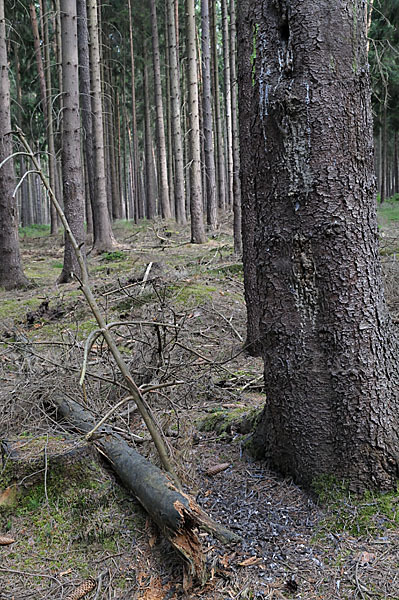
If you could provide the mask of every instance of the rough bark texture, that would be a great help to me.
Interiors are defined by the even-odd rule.
[[[93,141],[95,176],[95,195],[92,199],[93,217],[94,249],[98,253],[110,250],[115,246],[115,240],[113,236],[110,215],[108,210],[105,168],[104,137],[104,128],[102,107],[101,74],[97,5],[97,0],[88,0],[87,4],[88,14],[88,26],[90,41],[90,57],[91,73]]]
[[[159,163],[159,183],[161,210],[163,218],[168,219],[171,217],[171,212],[169,200],[168,169],[167,164],[166,145],[164,121],[160,59],[159,42],[156,5],[156,0],[151,0],[151,17],[152,37],[153,59],[154,81],[154,90],[156,114],[157,135]]]
[[[243,110],[241,123],[242,179],[246,206],[253,205],[258,224],[255,228],[251,252],[256,268],[261,316],[261,329],[267,402],[253,441],[273,467],[308,485],[321,474],[332,474],[350,481],[353,488],[376,487],[386,489],[397,485],[399,452],[398,427],[398,346],[384,300],[378,252],[371,118],[363,1],[359,0],[263,2],[245,0],[239,3],[241,104]],[[246,167],[254,163],[254,171],[247,174]]]
[[[78,70],[77,24],[76,2],[72,0],[61,0],[61,30],[63,67],[62,72],[64,96],[63,107],[62,134],[62,173],[64,208],[64,212],[70,227],[78,243],[82,244],[81,251],[85,257],[85,247],[84,214],[85,210],[82,167],[80,149],[80,125]],[[80,268],[69,238],[65,235],[64,260],[63,269],[58,280],[59,284],[70,281],[73,273],[80,275]]]
[[[186,35],[188,92],[189,112],[188,116],[189,124],[190,182],[190,202],[191,224],[191,241],[194,243],[204,243],[206,239],[203,216],[202,195],[201,158],[200,133],[199,108],[198,81],[197,54],[196,49],[196,30],[194,0],[186,0]]]
[[[0,169],[0,285],[8,289],[25,285],[29,282],[25,277],[22,270],[19,249],[17,213],[16,201],[13,197],[15,182],[13,161],[9,160]],[[12,154],[12,142],[10,134],[11,128],[10,105],[10,85],[8,73],[8,67],[6,45],[6,33],[4,9],[4,1],[0,0],[0,163],[6,158]]]

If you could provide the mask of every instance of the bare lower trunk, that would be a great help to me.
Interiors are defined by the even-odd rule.
[[[215,162],[215,158],[213,138],[213,127],[212,108],[211,85],[210,27],[209,0],[202,0],[201,5],[202,54],[203,90],[202,96],[203,118],[203,128],[205,163],[205,180],[207,215],[207,224],[211,230],[216,228],[218,215],[217,210],[216,181]]]
[[[85,210],[82,168],[80,150],[80,125],[78,71],[78,51],[76,43],[77,33],[77,23],[76,2],[72,0],[61,0],[61,26],[63,66],[63,79],[64,99],[62,129],[63,140],[62,155],[62,172],[64,207],[65,215],[76,240],[81,246],[81,252],[85,256],[85,245],[84,216]],[[63,269],[58,280],[59,284],[71,281],[73,272],[80,277],[80,268],[70,240],[65,235],[64,260]]]
[[[184,177],[183,152],[183,145],[181,125],[180,77],[178,63],[178,57],[177,32],[175,18],[175,9],[174,0],[167,0],[168,14],[168,30],[169,52],[169,67],[171,87],[171,110],[172,132],[173,154],[174,158],[175,180],[174,184],[175,192],[176,220],[183,225],[186,221]]]
[[[191,241],[194,243],[204,243],[206,240],[203,218],[202,193],[201,162],[200,139],[199,110],[198,83],[198,77],[196,43],[196,32],[194,0],[186,0],[186,42],[188,63],[187,68],[189,112],[189,137],[190,159],[190,202],[191,224]]]
[[[93,138],[95,181],[95,194],[92,199],[93,211],[94,248],[96,252],[111,250],[115,244],[115,240],[113,236],[110,215],[108,210],[105,168],[104,139],[104,129],[101,84],[101,72],[97,5],[97,0],[88,0],[87,4],[88,14],[88,25],[90,40],[91,89]]]
[[[164,119],[162,91],[159,47],[157,18],[156,5],[156,0],[151,0],[151,14],[152,36],[153,58],[154,80],[154,88],[156,115],[159,167],[159,185],[161,210],[163,218],[168,219],[171,217],[171,212],[169,200],[169,191],[166,147]]]
[[[13,196],[14,188],[16,184],[12,158],[0,168],[0,285],[8,289],[27,285],[28,281],[22,271],[19,249],[17,212],[16,202]],[[6,44],[6,32],[4,8],[4,0],[0,0],[0,163],[12,154],[10,103],[10,84],[9,80]]]

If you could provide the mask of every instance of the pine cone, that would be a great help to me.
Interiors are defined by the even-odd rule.
[[[15,540],[14,539],[7,536],[1,536],[0,534],[0,546],[4,546],[9,545],[15,542]]]
[[[95,589],[96,585],[96,581],[92,578],[88,578],[90,579],[85,580],[82,584],[78,586],[79,587],[67,597],[66,600],[79,600]]]

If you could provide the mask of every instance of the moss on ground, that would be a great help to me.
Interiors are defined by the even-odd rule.
[[[209,432],[214,431],[221,435],[226,434],[230,434],[233,430],[239,433],[249,433],[254,427],[257,419],[261,410],[258,408],[249,408],[245,406],[230,410],[222,409],[216,409],[199,422],[199,430]]]
[[[382,535],[386,529],[396,529],[399,525],[399,486],[395,491],[383,493],[368,490],[361,494],[355,494],[350,491],[348,482],[340,481],[334,476],[324,475],[315,480],[312,486],[316,496],[321,504],[326,508],[326,515],[319,525],[317,536],[322,536],[331,532],[337,533],[345,532],[355,536],[376,535]]]
[[[175,284],[169,288],[171,292],[171,296],[174,303],[189,308],[195,307],[200,305],[211,299],[214,293],[218,291],[218,288],[207,283],[193,282],[186,282],[182,284]]]
[[[133,510],[130,497],[103,469],[90,453],[81,455],[75,460],[67,460],[57,463],[50,462],[47,472],[44,468],[31,479],[26,478],[18,487],[18,499],[16,507],[0,506],[0,532],[9,533],[17,540],[15,546],[9,547],[5,555],[8,568],[21,570],[58,573],[70,569],[78,572],[83,579],[93,573],[93,557],[103,556],[105,551],[112,553],[127,550],[136,531],[144,528],[145,516],[139,507]],[[5,485],[9,485],[13,478],[13,469],[7,465],[0,478],[0,494]],[[34,587],[43,581],[39,579],[29,581]],[[37,469],[38,465],[34,463],[31,467]]]

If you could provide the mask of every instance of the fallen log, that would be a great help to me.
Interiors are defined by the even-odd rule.
[[[108,426],[103,426],[96,431],[96,437],[93,443],[97,450],[108,459],[115,472],[127,489],[131,491],[173,546],[184,558],[188,567],[189,574],[203,584],[207,579],[205,564],[205,557],[198,534],[199,529],[205,530],[224,543],[233,543],[242,540],[239,536],[211,519],[190,496],[178,490],[169,477],[135,450],[118,434]],[[84,433],[90,432],[96,422],[90,411],[69,398],[59,397],[54,399],[59,415],[63,417],[76,429]]]

